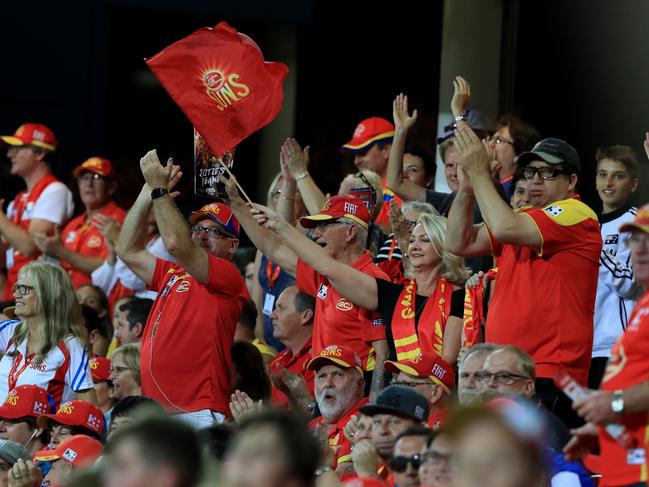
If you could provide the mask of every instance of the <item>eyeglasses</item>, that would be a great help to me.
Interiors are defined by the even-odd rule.
[[[431,382],[420,381],[418,382],[412,382],[404,381],[392,380],[389,385],[396,385],[400,386],[413,388],[419,385],[435,385]]]
[[[524,177],[528,180],[532,180],[537,173],[541,179],[546,180],[550,180],[554,178],[559,174],[567,174],[567,172],[562,169],[551,167],[546,166],[540,167],[526,166],[523,171]]]
[[[405,220],[406,227],[411,233],[416,226],[418,222],[417,220]]]
[[[625,244],[628,248],[635,249],[645,248],[645,249],[649,248],[649,236],[646,234],[641,234],[635,233],[637,234],[632,234],[629,238],[625,240]]]
[[[124,371],[131,370],[133,370],[131,368],[127,367],[116,366],[114,367],[111,366],[109,369],[109,373],[112,374],[119,374]]]
[[[474,376],[476,381],[482,384],[488,384],[491,380],[493,378],[497,384],[504,385],[511,385],[517,380],[523,379],[527,380],[531,380],[528,376],[521,375],[505,372],[501,372],[493,373],[486,371],[479,371]]]
[[[282,189],[276,189],[275,191],[271,192],[271,198],[275,198],[279,197],[282,193]]]
[[[104,183],[106,180],[106,178],[96,173],[88,172],[87,172],[83,174],[78,178],[79,181],[97,183]]]
[[[404,472],[407,468],[408,463],[412,464],[413,469],[417,470],[421,464],[421,455],[415,454],[409,457],[399,456],[391,458],[389,462],[390,468],[394,471],[400,473]]]
[[[316,228],[322,233],[325,231],[328,226],[338,224],[345,224],[345,222],[341,222],[336,220],[330,220],[322,222],[321,222],[316,225]]]
[[[495,135],[496,136],[488,136],[484,139],[489,143],[494,142],[499,145],[502,144],[509,144],[513,146],[514,142],[503,138],[499,136]]]
[[[15,293],[17,292],[20,296],[24,296],[34,291],[35,287],[27,285],[15,283],[13,287],[13,292]]]
[[[198,225],[191,225],[190,229],[192,233],[205,233],[212,237],[232,238],[224,232],[218,228],[214,227],[205,227]]]
[[[421,463],[426,464],[439,464],[443,462],[450,462],[451,458],[451,454],[443,454],[433,450],[428,451],[422,456]]]

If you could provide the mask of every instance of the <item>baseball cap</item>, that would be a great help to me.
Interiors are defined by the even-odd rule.
[[[400,362],[387,360],[385,363],[385,369],[394,373],[403,372],[413,376],[424,378],[429,378],[438,385],[440,385],[449,395],[455,384],[455,375],[450,365],[439,356],[432,354],[428,354],[413,360],[405,360]]]
[[[367,150],[375,143],[381,141],[391,141],[394,136],[395,129],[394,125],[384,118],[376,117],[371,117],[360,122],[355,129],[352,139],[341,147],[341,149],[353,152],[361,152]]]
[[[49,462],[61,459],[73,466],[79,468],[87,465],[95,461],[101,454],[103,444],[97,440],[84,435],[74,435],[64,441],[53,450],[41,450],[35,453],[33,460]]]
[[[85,171],[94,173],[106,178],[114,178],[112,163],[106,159],[98,157],[91,157],[75,168],[72,175],[77,178]]]
[[[300,224],[305,228],[313,228],[317,226],[319,222],[338,219],[343,217],[348,218],[356,222],[367,230],[371,221],[371,215],[365,204],[361,199],[349,196],[334,196],[328,200],[318,214],[300,218]]]
[[[189,222],[193,225],[202,219],[209,218],[221,226],[223,230],[232,236],[238,238],[239,236],[239,223],[228,206],[219,202],[213,202],[204,206],[199,210],[192,212],[189,218]]]
[[[56,414],[45,414],[39,417],[37,424],[43,428],[49,428],[51,421],[68,426],[77,426],[86,428],[94,432],[98,435],[102,434],[105,428],[105,419],[101,410],[96,406],[88,401],[78,400],[73,400],[62,404]]]
[[[103,357],[94,357],[89,360],[89,365],[91,372],[92,378],[94,382],[101,382],[108,381],[110,377],[111,360],[107,358]]]
[[[0,418],[11,419],[15,419],[29,416],[38,417],[44,414],[50,413],[55,410],[55,404],[53,399],[46,390],[34,385],[21,385],[9,391],[2,406],[0,406]]]
[[[23,123],[16,131],[13,135],[0,136],[0,140],[6,145],[16,146],[31,145],[44,149],[52,151],[56,150],[57,145],[57,141],[52,131],[46,126],[42,124],[32,123]]]
[[[29,452],[20,444],[14,441],[8,440],[4,440],[0,439],[0,458],[12,466],[16,461],[20,459],[26,460],[30,460],[31,456]]]
[[[363,374],[361,359],[353,350],[346,346],[330,345],[321,350],[319,354],[309,360],[306,366],[306,370],[316,370],[325,365],[329,365],[326,362],[332,363],[347,369],[354,367],[362,374]]]
[[[635,230],[639,230],[645,233],[649,233],[649,204],[646,204],[639,209],[633,222],[626,223],[621,226],[619,230],[621,232],[630,232]]]
[[[565,141],[557,138],[546,138],[537,143],[530,152],[525,152],[518,157],[517,163],[520,167],[524,167],[535,160],[542,160],[550,164],[555,164],[564,163],[574,169],[578,175],[580,171],[580,161],[577,151]]]
[[[368,416],[372,416],[380,414],[386,414],[409,418],[418,421],[423,422],[427,421],[430,412],[428,400],[412,388],[403,386],[393,385],[382,390],[378,395],[374,403],[363,406],[359,408],[360,412]]]

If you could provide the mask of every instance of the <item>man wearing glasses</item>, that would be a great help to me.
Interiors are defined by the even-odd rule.
[[[57,147],[57,141],[52,131],[43,124],[25,123],[19,127],[13,135],[0,136],[0,145],[8,146],[7,156],[11,162],[11,174],[22,178],[26,185],[26,190],[19,193],[13,201],[9,203],[6,214],[0,211],[0,234],[2,242],[2,248],[6,250],[7,279],[2,296],[3,301],[11,300],[18,272],[22,267],[39,256],[39,250],[31,237],[36,234],[52,235],[57,226],[62,226],[73,214],[74,206],[71,192],[66,186],[55,178],[50,169],[48,159]]]
[[[231,362],[230,349],[241,312],[249,298],[243,278],[231,260],[239,242],[239,224],[228,206],[221,203],[212,203],[191,214],[188,226],[169,193],[181,175],[180,168],[169,161],[162,167],[155,151],[150,151],[141,159],[140,164],[146,183],[126,218],[118,242],[119,256],[151,289],[159,293],[148,318],[142,340],[140,377],[143,395],[159,402],[167,412],[175,414],[198,429],[222,421],[228,410]],[[146,220],[151,207],[166,247],[177,263],[157,258],[144,248]]]
[[[456,133],[456,142],[460,155],[461,184],[449,216],[446,244],[449,251],[464,256],[480,255],[491,252],[498,261],[498,274],[487,320],[485,341],[498,344],[513,344],[528,352],[533,358],[538,376],[535,386],[536,392],[545,405],[570,426],[580,425],[580,420],[570,408],[570,400],[554,385],[553,378],[561,368],[583,385],[587,383],[592,347],[594,305],[602,240],[596,215],[588,206],[581,202],[576,192],[580,163],[577,151],[563,140],[550,138],[540,141],[532,151],[523,154],[516,160],[526,176],[530,207],[515,211],[499,196],[490,175],[490,157],[483,144],[466,124],[461,124]],[[471,210],[475,200],[479,204],[486,225],[473,225]]]

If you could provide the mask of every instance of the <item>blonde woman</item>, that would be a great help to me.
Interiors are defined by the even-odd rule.
[[[113,389],[110,396],[118,401],[129,396],[141,396],[140,369],[140,343],[131,343],[117,348],[112,355],[110,373],[110,379],[113,385]]]
[[[9,391],[17,386],[30,384],[46,389],[54,399],[57,409],[61,402],[76,398],[96,403],[96,397],[89,365],[89,356],[84,344],[80,306],[68,275],[62,268],[42,261],[35,261],[23,267],[13,288],[13,296],[16,302],[15,314],[18,319],[0,322],[0,349],[4,354],[0,362],[0,400],[4,401]]]
[[[453,366],[456,362],[461,343],[464,291],[461,286],[469,275],[461,258],[448,252],[443,246],[447,221],[445,217],[424,214],[420,216],[411,236],[408,248],[408,257],[414,271],[414,278],[401,285],[373,277],[332,259],[324,249],[309,241],[282,221],[275,212],[260,205],[255,205],[251,211],[257,221],[278,233],[289,246],[310,266],[325,277],[338,293],[355,305],[370,310],[379,310],[383,315],[392,356],[396,356],[398,361],[411,361],[422,355],[435,353]]]

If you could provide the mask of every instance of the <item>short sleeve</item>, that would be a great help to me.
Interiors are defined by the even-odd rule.
[[[58,225],[62,225],[70,219],[74,210],[74,206],[71,191],[62,183],[56,182],[47,186],[40,195],[34,205],[31,218],[44,220]]]
[[[490,241],[492,251],[492,255],[496,258],[500,256],[502,254],[503,246],[500,242],[497,241],[491,232],[488,226],[484,222],[484,227],[487,232],[488,237]]]
[[[296,281],[297,287],[299,291],[315,297],[317,293],[320,283],[320,276],[316,271],[299,258],[297,264]]]
[[[156,292],[159,292],[168,279],[170,272],[168,271],[175,269],[175,265],[173,262],[167,261],[163,259],[157,258],[156,263],[154,274],[150,284],[149,285],[149,289]]]
[[[6,320],[0,322],[0,354],[4,354],[6,351],[10,341],[13,336],[15,328],[21,323],[17,320]]]
[[[89,355],[77,338],[71,338],[65,341],[69,351],[70,361],[66,377],[66,385],[75,392],[91,389],[94,387],[89,365]]]
[[[241,274],[233,263],[227,260],[215,256],[207,252],[209,265],[208,281],[206,285],[207,290],[212,294],[217,294],[229,297],[236,297],[243,293],[247,294],[245,283]]]

